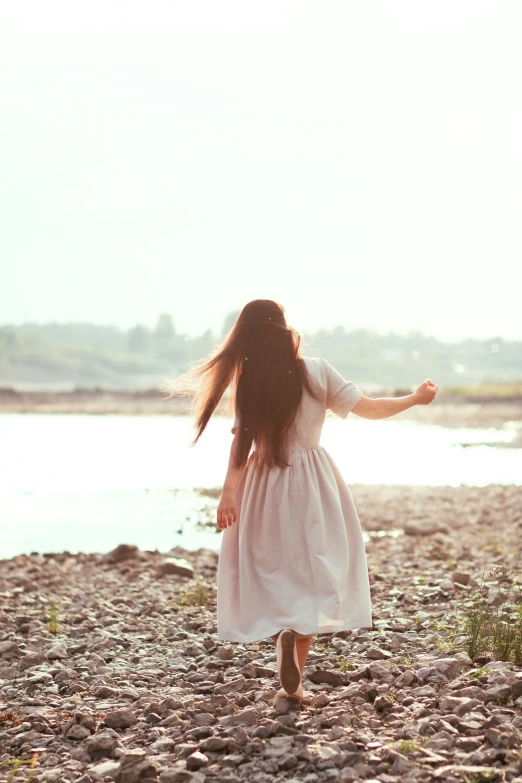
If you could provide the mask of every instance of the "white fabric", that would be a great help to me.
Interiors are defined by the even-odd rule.
[[[318,402],[305,392],[293,427],[289,457],[290,467],[258,471],[250,463],[243,474],[236,494],[238,521],[223,532],[219,562],[217,604],[218,638],[241,642],[257,641],[289,628],[303,634],[326,633],[346,629],[372,626],[370,594],[366,558],[360,523],[349,489],[332,459],[319,442],[327,407],[344,419],[363,395],[353,382],[346,381],[325,359],[304,358],[311,377],[326,395],[326,403]],[[233,429],[241,424],[237,417]]]

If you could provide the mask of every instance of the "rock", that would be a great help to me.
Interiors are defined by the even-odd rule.
[[[47,662],[47,657],[44,653],[30,652],[25,655],[20,659],[19,664],[19,668],[21,672],[33,667],[38,666],[46,662]]]
[[[393,676],[391,673],[392,663],[385,661],[384,662],[378,661],[374,661],[369,665],[368,669],[372,680],[379,680],[389,682],[393,681]]]
[[[511,687],[507,684],[502,685],[494,685],[493,687],[487,688],[484,692],[484,698],[486,701],[503,701],[508,700],[511,696]]]
[[[199,751],[196,751],[187,758],[186,763],[186,768],[190,771],[194,771],[208,765],[209,761],[208,757]]]
[[[220,718],[220,723],[225,726],[235,726],[246,725],[253,726],[257,724],[258,715],[254,709],[248,708],[230,715]]]
[[[68,653],[64,644],[58,644],[58,643],[51,646],[47,652],[47,658],[49,661],[56,660],[64,659],[68,657]]]
[[[122,709],[120,710],[116,710],[106,715],[104,722],[108,728],[117,729],[125,729],[134,725],[137,721],[136,715],[129,710]]]
[[[391,709],[394,705],[392,701],[385,696],[381,695],[375,698],[374,702],[374,707],[377,712],[384,712]]]
[[[106,776],[113,776],[120,770],[120,766],[119,762],[111,761],[104,761],[94,766],[90,767],[90,772],[94,772],[94,773],[102,778]]]
[[[234,651],[232,647],[219,647],[217,651],[217,657],[223,660],[228,661],[234,659]],[[256,676],[255,670],[252,676]]]
[[[517,680],[512,684],[511,689],[511,693],[513,700],[515,700],[522,696],[522,678]]]
[[[136,559],[139,555],[139,550],[137,546],[125,544],[120,544],[113,550],[102,557],[100,562],[115,564],[131,559]]]
[[[90,732],[88,728],[79,724],[73,724],[67,732],[66,737],[70,740],[74,740],[78,741],[83,740],[90,736]]]
[[[453,680],[459,673],[461,662],[456,658],[440,658],[442,659],[437,659],[432,662],[431,666],[435,668],[439,671],[449,680]]]
[[[117,739],[108,732],[101,731],[89,737],[86,741],[85,746],[91,760],[95,761],[102,758],[110,757],[118,745]]]
[[[232,679],[225,682],[214,687],[214,693],[219,694],[236,693],[241,691],[245,689],[246,683],[247,681],[245,677],[241,675],[241,676]]]
[[[310,674],[308,678],[315,684],[327,684],[333,687],[338,687],[344,684],[344,678],[341,672],[330,670],[317,670]]]
[[[277,765],[280,770],[288,770],[293,768],[297,766],[298,762],[297,758],[294,754],[289,752],[284,754],[277,759]]]
[[[404,532],[409,535],[422,536],[429,536],[441,532],[445,533],[449,532],[447,526],[439,522],[433,520],[423,519],[416,520],[412,520],[404,524]]]
[[[109,699],[113,699],[119,697],[119,689],[113,688],[106,686],[102,686],[96,690],[95,694],[96,698],[103,699],[101,700]]]
[[[322,707],[326,706],[330,703],[330,699],[326,694],[321,692],[314,695],[311,700],[311,704],[316,707]]]
[[[204,740],[199,746],[201,751],[204,752],[210,751],[211,752],[221,752],[226,750],[229,748],[231,740],[227,738],[224,738],[216,736],[212,736]]]
[[[393,761],[392,765],[390,769],[390,774],[395,775],[402,776],[408,773],[412,768],[412,762],[405,756],[399,753],[397,753]]]
[[[406,670],[399,676],[395,682],[396,688],[401,689],[409,686],[413,684],[417,681],[417,677],[415,673],[411,670]]]
[[[471,699],[466,697],[448,696],[443,698],[440,704],[440,708],[444,711],[452,712],[456,708],[462,707],[471,702]]]
[[[367,657],[373,660],[386,660],[392,657],[392,653],[386,650],[376,647],[370,647],[367,651]]]
[[[158,772],[156,765],[147,758],[134,762],[125,763],[126,754],[122,758],[120,767],[114,776],[115,783],[143,783],[141,781],[156,780]]]
[[[22,653],[17,643],[11,640],[0,642],[0,657],[4,660],[9,660],[20,657]]]
[[[352,783],[352,781],[356,781],[360,780],[360,776],[356,770],[351,767],[345,767],[335,779],[337,783]]]
[[[168,768],[162,771],[159,778],[159,783],[205,783],[205,775],[200,772],[192,772],[176,766],[172,768]],[[228,776],[222,778],[229,781],[229,783],[234,783],[232,779]]]
[[[194,568],[186,559],[167,558],[158,565],[155,572],[156,577],[161,577],[167,575],[177,575],[191,578],[194,577]]]
[[[468,585],[470,581],[471,577],[469,573],[459,572],[461,571],[454,571],[451,576],[451,581],[463,585]]]

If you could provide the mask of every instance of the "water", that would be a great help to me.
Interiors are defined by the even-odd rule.
[[[213,419],[198,445],[190,449],[191,422],[187,417],[82,415],[4,414],[0,416],[0,521],[1,527],[0,558],[31,551],[108,551],[121,542],[137,544],[140,548],[167,550],[179,544],[189,549],[219,547],[220,535],[195,524],[208,517],[205,508],[216,504],[193,491],[197,487],[215,487],[222,484],[228,460],[228,447],[232,439],[230,419]],[[522,484],[522,449],[460,444],[509,443],[516,435],[515,427],[503,429],[450,429],[398,420],[369,421],[332,419],[325,422],[322,443],[339,467],[348,484],[486,485],[490,483]]]

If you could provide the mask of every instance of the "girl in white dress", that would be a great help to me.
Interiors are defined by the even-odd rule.
[[[250,643],[271,636],[277,646],[278,672],[282,688],[277,696],[303,697],[301,678],[313,634],[372,626],[371,606],[366,557],[359,519],[349,489],[332,459],[319,442],[327,408],[345,419],[350,411],[367,419],[388,418],[416,404],[431,403],[438,387],[428,379],[413,394],[397,398],[368,399],[353,382],[345,380],[326,360],[301,356],[299,335],[287,325],[283,307],[272,300],[254,300],[245,306],[221,348],[197,371],[202,381],[199,393],[195,444],[226,390],[231,387],[236,415],[228,469],[217,511],[217,523],[223,534],[218,570],[217,605],[219,639]]]

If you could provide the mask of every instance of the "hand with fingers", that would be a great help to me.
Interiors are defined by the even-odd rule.
[[[426,405],[432,402],[435,397],[436,393],[438,389],[438,385],[433,382],[428,378],[418,387],[415,393],[417,400],[417,404]]]
[[[237,521],[237,512],[235,498],[233,495],[224,493],[221,497],[217,510],[217,525],[219,529],[223,530],[230,526]]]

